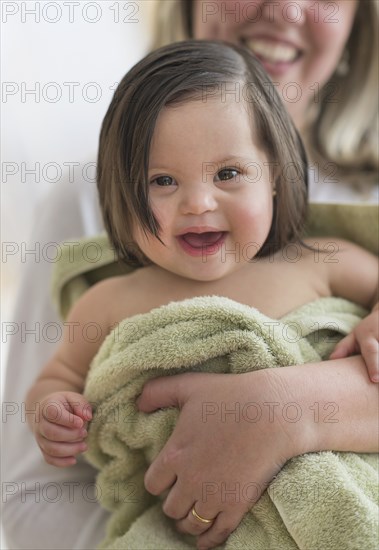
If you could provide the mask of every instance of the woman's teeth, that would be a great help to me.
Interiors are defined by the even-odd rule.
[[[299,51],[295,48],[287,44],[270,42],[265,40],[257,39],[247,41],[247,46],[259,57],[263,60],[273,63],[286,63],[294,61],[299,56]]]

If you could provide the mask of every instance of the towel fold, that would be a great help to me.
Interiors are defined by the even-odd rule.
[[[195,547],[195,538],[177,533],[174,522],[163,514],[161,500],[148,494],[143,485],[143,474],[169,438],[178,417],[177,409],[169,408],[147,414],[136,412],[135,400],[147,380],[160,376],[192,371],[223,373],[240,373],[267,368],[318,361],[327,357],[339,339],[350,331],[366,313],[362,308],[343,299],[323,298],[303,306],[279,320],[272,320],[255,309],[219,296],[205,296],[170,304],[125,320],[107,337],[91,365],[84,393],[96,410],[89,429],[87,459],[100,470],[97,479],[97,494],[102,505],[112,512],[106,538],[100,548],[140,550],[185,550]],[[226,550],[250,549],[259,550],[352,550],[377,548],[378,526],[378,455],[372,454],[321,452],[303,455],[289,461],[222,547]]]

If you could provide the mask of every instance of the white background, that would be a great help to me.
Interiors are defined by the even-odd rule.
[[[100,126],[112,96],[115,85],[128,69],[148,51],[151,40],[151,28],[154,0],[129,1],[99,0],[94,2],[73,0],[49,1],[2,1],[1,5],[1,73],[2,87],[1,110],[1,156],[2,166],[1,189],[2,208],[1,225],[3,248],[13,242],[13,249],[21,252],[2,257],[2,319],[10,319],[13,300],[22,270],[21,253],[22,243],[27,243],[37,204],[42,195],[69,178],[69,170],[87,170],[88,179],[94,178],[94,170],[85,165],[96,160],[97,145]]]
[[[1,227],[2,253],[1,274],[2,322],[12,320],[12,309],[23,268],[20,253],[4,257],[4,247],[12,243],[15,248],[27,243],[34,217],[38,216],[37,203],[45,193],[69,178],[69,163],[79,163],[79,167],[70,168],[82,170],[86,164],[96,160],[97,144],[101,122],[113,94],[114,86],[132,65],[148,51],[151,40],[151,29],[154,0],[130,1],[99,0],[95,2],[62,0],[53,2],[15,1],[1,0],[1,20]],[[2,381],[7,348],[2,339]],[[5,548],[5,542],[0,540],[0,547]],[[89,179],[94,173],[88,172]]]

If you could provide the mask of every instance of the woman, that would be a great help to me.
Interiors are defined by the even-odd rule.
[[[301,2],[250,0],[214,2],[203,0],[167,1],[161,0],[159,4],[155,47],[174,41],[192,38],[225,40],[246,45],[260,58],[307,145],[308,154],[315,165],[310,173],[317,176],[310,186],[310,200],[343,202],[358,201],[378,201],[377,174],[378,168],[377,123],[378,117],[377,94],[378,70],[377,56],[378,50],[378,5],[375,1],[341,0],[327,4],[305,0]]]
[[[186,32],[196,38],[221,38],[232,41],[244,41],[259,25],[264,26],[264,39],[250,42],[269,70],[283,52],[285,40],[279,53],[265,38],[267,34],[282,38],[297,33],[296,41],[285,50],[286,59],[279,72],[290,70],[290,60],[301,68],[321,29],[332,31],[327,34],[329,53],[332,45],[333,57],[329,58],[321,47],[326,39],[321,40],[309,65],[312,74],[306,79],[304,73],[296,76],[274,75],[273,81],[281,82],[282,97],[288,91],[288,108],[308,145],[308,150],[315,165],[314,175],[337,164],[340,182],[330,183],[330,174],[320,175],[311,188],[311,199],[375,201],[373,182],[378,161],[375,155],[373,126],[377,115],[373,90],[375,83],[375,56],[377,52],[376,2],[334,2],[339,12],[333,16],[320,5],[317,19],[316,2],[301,1],[301,13],[290,12],[295,3],[258,1],[252,2],[180,2],[164,0],[158,4],[159,26],[155,45],[186,37]],[[11,451],[7,458],[6,495],[4,512],[9,546],[15,548],[92,548],[103,538],[107,515],[95,501],[94,472],[83,462],[73,469],[58,471],[43,464],[37,451],[31,455],[33,445],[22,417],[9,411],[5,425]],[[171,491],[164,509],[170,516],[176,500],[197,501],[202,482],[211,480],[217,469],[218,478],[229,484],[228,465],[222,454],[227,446],[236,445],[246,429],[228,431],[228,424],[196,422],[195,416],[202,401],[223,402],[229,391],[220,380],[207,381],[194,373],[186,378],[174,377],[169,381],[157,380],[154,385],[147,386],[140,403],[145,411],[170,404],[179,404],[182,410],[177,429],[169,443],[172,450],[180,448],[196,449],[196,457],[191,455],[192,465],[187,465],[184,451],[176,462],[172,457],[164,467],[163,455],[153,464],[146,479],[148,489],[155,494],[168,487],[187,470],[192,481],[189,488],[184,481],[176,495]],[[368,381],[362,359],[355,357],[342,361],[286,369],[286,379],[276,378],[260,389],[260,400],[267,402],[279,402],[278,393],[284,386],[289,393],[293,379],[304,391],[289,398],[281,393],[281,400],[298,402],[304,410],[318,401],[321,410],[326,403],[337,402],[340,410],[337,436],[329,423],[312,423],[306,426],[312,446],[329,449],[374,451],[371,434],[375,418],[375,386]],[[72,188],[46,204],[34,240],[63,241],[81,234],[93,234],[100,230],[93,197],[88,195],[86,188],[80,189],[80,197],[71,194]],[[22,345],[10,346],[6,402],[21,403],[28,387],[50,353],[49,343],[29,344],[27,339]],[[40,264],[38,273],[26,272],[24,285],[19,298],[17,318],[22,322],[39,320],[41,325],[55,320],[46,290],[49,278],[48,265]],[[206,547],[224,540],[232,528],[231,519],[238,521],[246,509],[231,503],[218,508],[208,502],[195,508],[207,520],[221,512],[217,522],[205,523],[192,516],[182,518],[181,529],[196,534],[208,529],[198,542]],[[75,217],[57,231],[56,222],[65,207],[76,206]],[[332,103],[330,83],[340,81],[349,93]],[[295,80],[310,100],[294,102],[291,93],[297,87],[287,85]],[[252,434],[251,441],[264,448],[264,425],[259,423],[260,434]],[[240,455],[238,468],[243,482],[245,457]],[[20,464],[20,441],[25,442],[22,452],[26,459]],[[244,388],[245,400],[255,401],[248,391]],[[336,20],[325,29],[325,18]],[[36,296],[36,281],[40,281],[40,295]],[[30,293],[37,297],[30,305]],[[26,318],[23,305],[29,304]],[[201,440],[208,442],[204,448],[199,444]],[[298,449],[299,454],[311,449],[307,448]],[[346,46],[350,59],[343,53]],[[178,443],[178,432],[184,438]],[[253,3],[258,11],[253,13]],[[344,384],[340,383],[342,371]]]
[[[378,162],[376,130],[377,108],[375,88],[377,80],[377,3],[344,1],[334,3],[334,16],[326,4],[309,2],[227,2],[187,1],[183,2],[161,2],[160,11],[161,21],[158,43],[192,37],[222,39],[247,45],[260,58],[265,69],[277,85],[285,104],[307,145],[309,156],[315,164],[311,174],[316,175],[310,187],[310,199],[344,202],[368,200],[373,202],[378,200],[377,176]],[[196,415],[205,401],[214,403],[217,410],[221,410],[221,404],[233,400],[222,378],[210,380],[200,375],[155,380],[146,386],[139,405],[146,412],[172,405],[180,407],[182,411],[176,430],[170,440],[150,468],[145,479],[147,489],[157,495],[171,488],[164,505],[167,515],[178,520],[178,526],[182,531],[196,535],[204,533],[198,540],[199,547],[206,548],[222,543],[238,523],[251,504],[231,499],[223,502],[220,494],[202,501],[202,487],[210,481],[235,487],[247,484],[252,470],[245,471],[247,456],[253,456],[253,446],[264,445],[264,435],[270,427],[246,430],[242,425],[236,432],[221,421],[204,424]],[[305,391],[297,395],[295,401],[305,408],[320,398],[337,402],[353,399],[352,385],[347,393],[327,392],[326,381],[329,374],[337,381],[341,372],[338,362],[314,366],[301,373],[297,368],[279,375],[284,378],[279,385],[295,388],[299,379],[312,390],[309,394]],[[340,439],[317,440],[320,435],[313,431],[314,441],[298,453],[321,449],[342,450],[366,450],[370,438],[352,441],[343,425],[355,416],[352,409],[340,421]],[[232,473],[228,467],[228,444],[239,448],[245,436],[246,456],[234,461]],[[355,378],[362,364],[354,357],[343,363],[344,374]],[[234,397],[241,407],[252,398],[253,388],[248,392],[241,386]],[[254,481],[263,484],[268,481],[259,472],[271,458],[262,454],[262,460],[255,463],[257,477]],[[180,23],[175,28],[175,35],[170,30],[175,11]],[[354,422],[360,423],[358,417],[363,411],[357,407]],[[194,502],[199,518],[192,514]],[[217,518],[214,522],[205,522],[200,519]],[[304,429],[312,433],[311,426],[305,424]]]

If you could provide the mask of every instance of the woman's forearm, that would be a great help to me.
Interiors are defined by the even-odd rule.
[[[379,399],[378,386],[369,380],[365,364],[360,355],[347,358],[275,369],[266,372],[275,379],[276,383],[290,398],[294,405],[283,403],[282,418],[294,428],[295,420],[299,439],[299,454],[310,452],[326,450],[360,452],[379,452],[378,432],[379,420]]]

